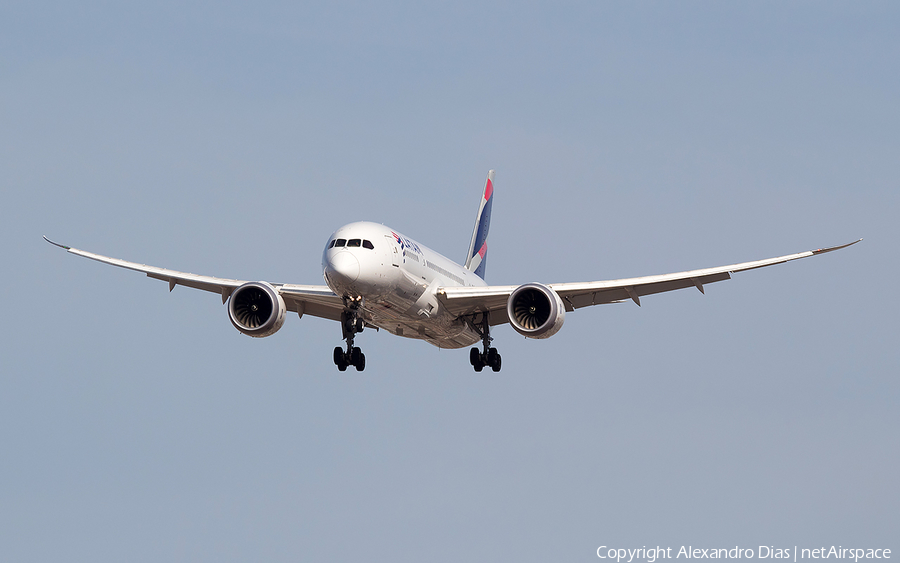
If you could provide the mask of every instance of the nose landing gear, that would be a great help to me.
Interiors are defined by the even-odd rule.
[[[490,347],[491,339],[489,332],[488,314],[484,313],[482,318],[481,327],[475,326],[482,338],[482,344],[483,352],[476,347],[470,349],[470,362],[476,372],[481,372],[485,366],[489,367],[495,372],[499,372],[501,368],[501,357],[496,348]]]
[[[343,337],[346,341],[346,351],[339,346],[334,348],[333,355],[333,360],[335,364],[341,372],[346,371],[349,365],[355,367],[358,372],[364,371],[366,362],[365,356],[362,352],[360,348],[354,346],[355,334],[363,331],[364,327],[364,322],[358,315],[359,304],[354,307],[352,306],[342,313],[342,327]]]

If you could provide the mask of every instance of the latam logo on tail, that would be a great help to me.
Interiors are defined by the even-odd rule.
[[[490,223],[492,203],[494,170],[491,170],[488,174],[478,212],[467,258],[465,268],[473,272],[483,279],[486,265],[487,239]]]
[[[534,340],[551,337],[562,328],[566,314],[587,306],[631,301],[640,306],[642,296],[692,287],[704,292],[704,285],[732,278],[732,273],[768,266],[842,249],[857,242],[773,258],[669,274],[606,281],[488,286],[484,279],[493,194],[494,170],[488,172],[464,266],[460,265],[404,235],[375,222],[356,222],[338,228],[328,239],[321,257],[326,285],[305,285],[237,280],[192,274],[115,259],[51,242],[73,254],[115,266],[135,270],[168,283],[170,291],[180,285],[220,294],[234,328],[244,334],[255,337],[271,336],[283,326],[288,312],[339,321],[344,344],[333,349],[333,361],[341,372],[352,366],[358,371],[365,370],[365,357],[354,338],[367,327],[383,329],[399,336],[423,340],[439,347],[455,349],[471,346],[468,359],[476,371],[501,369],[501,355],[492,345],[491,328],[508,323],[519,333]]]

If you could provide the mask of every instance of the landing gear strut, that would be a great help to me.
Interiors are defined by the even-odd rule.
[[[476,372],[481,372],[485,366],[489,367],[495,372],[499,372],[501,368],[501,357],[496,348],[490,347],[491,342],[488,313],[483,313],[480,328],[476,324],[476,329],[482,337],[482,352],[476,347],[470,349],[470,362]]]
[[[346,351],[339,346],[334,348],[333,355],[333,360],[335,364],[341,372],[346,371],[348,366],[354,366],[358,372],[364,371],[366,362],[365,357],[360,348],[354,346],[354,341],[356,333],[362,332],[364,328],[364,322],[358,315],[359,301],[352,301],[347,309],[341,315],[343,337],[346,341]]]

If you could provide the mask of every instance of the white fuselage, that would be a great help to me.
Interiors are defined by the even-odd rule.
[[[436,294],[438,288],[460,286],[486,286],[484,280],[446,257],[383,225],[369,222],[356,222],[341,227],[330,237],[323,255],[324,278],[330,289],[348,301],[356,300],[360,302],[359,316],[368,324],[379,327],[399,336],[421,339],[441,348],[459,348],[469,346],[482,339],[470,324],[444,310]]]

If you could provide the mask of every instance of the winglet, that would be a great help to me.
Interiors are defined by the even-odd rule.
[[[68,251],[71,248],[68,246],[66,246],[55,242],[51,240],[44,235],[42,235],[45,241],[46,241],[51,244],[64,249]]]
[[[834,246],[832,247],[822,248],[815,250],[811,250],[812,254],[820,254],[829,252],[845,248],[855,244],[863,240],[862,238],[857,240],[843,245]]]

